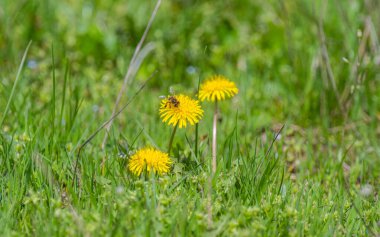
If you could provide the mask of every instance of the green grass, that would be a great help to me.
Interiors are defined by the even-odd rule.
[[[183,0],[163,1],[144,45],[151,42],[155,48],[145,58],[134,80],[128,85],[121,102],[121,107],[128,102],[153,72],[158,71],[144,88],[114,121],[106,147],[101,147],[105,131],[101,130],[81,151],[76,175],[74,169],[79,148],[110,116],[130,60],[154,8],[155,1],[21,1],[0,0],[0,122],[0,236],[302,236],[378,236],[380,232],[380,81],[379,4],[377,0],[361,1],[310,1],[304,0],[282,1],[189,1]],[[212,184],[212,225],[208,224],[208,206],[207,195],[210,190],[208,178],[211,171],[211,140],[213,104],[202,103],[205,114],[198,128],[198,141],[194,126],[177,130],[172,152],[173,166],[169,174],[161,177],[135,178],[127,169],[129,155],[136,149],[149,145],[166,151],[172,129],[161,123],[158,113],[161,95],[168,95],[170,85],[179,93],[195,96],[199,80],[213,74],[223,74],[235,82],[240,93],[231,100],[220,103],[222,118],[218,126],[218,169]],[[275,138],[283,123],[284,127],[279,137]]]

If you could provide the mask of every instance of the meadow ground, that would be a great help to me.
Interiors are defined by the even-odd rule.
[[[0,0],[0,128],[0,236],[380,236],[380,222],[380,2],[376,0],[307,0],[229,1],[163,0],[135,60],[118,108],[128,105],[113,121],[108,133],[103,129],[91,137],[103,123],[110,118],[134,53],[156,5],[156,1],[119,0],[107,1]],[[159,113],[161,95],[168,96],[171,86],[177,94],[184,94],[196,99],[199,84],[215,73],[224,75],[236,84],[240,92],[231,99],[219,102],[217,146],[217,170],[211,181],[212,158],[213,103],[201,102],[204,113],[198,125],[177,129],[170,155],[172,162],[170,170],[166,175],[144,173],[139,178],[128,170],[130,157],[139,149],[149,146],[166,152],[173,128],[162,122]]]

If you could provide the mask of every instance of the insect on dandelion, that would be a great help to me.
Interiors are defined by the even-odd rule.
[[[216,171],[216,148],[217,126],[218,105],[218,101],[224,100],[230,98],[234,96],[238,93],[238,89],[235,84],[235,83],[229,80],[225,77],[220,75],[216,75],[209,78],[204,82],[200,85],[200,89],[198,95],[199,99],[203,101],[205,100],[215,102],[215,107],[213,121],[213,126],[212,149],[212,173],[214,174]]]
[[[159,112],[161,118],[163,122],[168,124],[174,126],[174,130],[173,131],[169,142],[168,151],[169,155],[171,148],[172,144],[177,127],[182,128],[186,127],[188,124],[193,125],[199,122],[203,115],[203,111],[200,105],[198,100],[195,100],[183,94],[177,95],[172,95],[165,98],[161,101]]]
[[[144,148],[139,150],[134,154],[130,158],[128,166],[129,170],[136,176],[140,176],[142,172],[146,170],[148,173],[153,172],[161,175],[169,172],[171,161],[168,154],[153,148]]]
[[[198,101],[191,98],[185,95],[179,94],[181,95],[172,95],[162,100],[159,112],[163,122],[174,126],[178,125],[179,128],[186,127],[188,123],[191,125],[193,125],[199,122],[203,115],[203,111],[200,106]]]

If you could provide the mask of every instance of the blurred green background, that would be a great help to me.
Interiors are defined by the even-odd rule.
[[[360,1],[305,1],[301,0],[285,1],[206,1],[163,1],[146,41],[154,44],[154,51],[147,56],[137,76],[141,80],[149,76],[155,69],[159,72],[150,86],[167,90],[169,86],[196,87],[199,75],[202,79],[214,73],[224,74],[239,84],[246,103],[242,109],[246,114],[257,118],[255,122],[259,127],[289,119],[302,126],[324,125],[330,127],[345,124],[347,119],[360,120],[366,117],[374,119],[379,110],[379,32],[379,2],[374,0]],[[82,89],[89,88],[86,95],[96,101],[106,97],[114,101],[133,52],[144,30],[156,1],[16,1],[1,0],[0,52],[2,84],[9,84],[28,41],[33,41],[28,59],[37,63],[34,69],[27,72],[32,74],[28,86],[50,88],[47,78],[51,77],[51,70],[45,70],[51,66],[51,48],[55,50],[57,68],[64,70],[64,64],[69,61],[71,77],[79,81]],[[328,63],[324,56],[324,49],[328,51]],[[330,69],[334,79],[333,84],[329,75]],[[321,38],[321,30],[326,38]]]

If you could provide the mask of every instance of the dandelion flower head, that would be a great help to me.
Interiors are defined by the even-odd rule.
[[[192,99],[186,95],[180,94],[181,95],[170,96],[162,100],[159,111],[162,121],[167,124],[175,126],[178,124],[179,128],[186,127],[188,122],[191,126],[199,122],[203,115],[203,111],[200,105],[198,100]]]
[[[211,77],[201,84],[199,92],[199,99],[202,101],[206,100],[211,101],[215,101],[215,100],[219,101],[228,98],[232,97],[238,93],[238,89],[235,84],[235,83],[220,75],[216,75]]]
[[[130,158],[128,166],[129,170],[135,175],[140,176],[145,169],[148,173],[153,172],[157,173],[161,175],[168,172],[170,168],[171,161],[167,153],[165,153],[153,148],[144,148],[139,150],[134,154]]]

